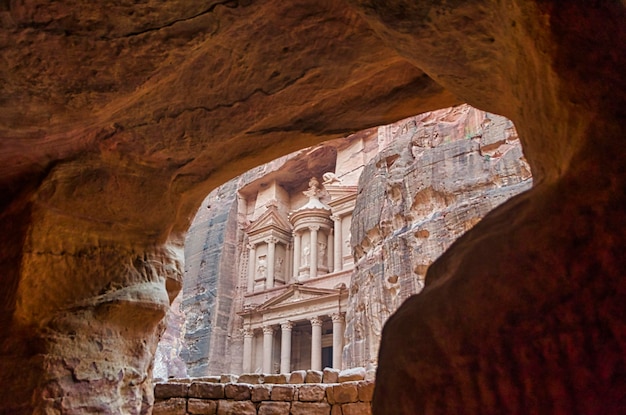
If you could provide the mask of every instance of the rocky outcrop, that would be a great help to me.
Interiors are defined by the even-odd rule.
[[[376,365],[383,325],[391,314],[410,296],[422,290],[427,269],[458,237],[470,229],[489,211],[512,196],[530,188],[532,181],[514,126],[508,119],[466,106],[461,106],[414,117],[380,129],[378,138],[391,144],[367,165],[359,181],[359,191],[352,221],[352,243],[355,254],[356,267],[351,280],[349,306],[347,310],[344,361],[348,366]]]
[[[237,257],[241,249],[237,231],[237,203],[236,181],[230,181],[204,201],[189,232],[190,237],[186,239],[185,248],[186,267],[181,304],[181,311],[185,318],[185,335],[180,356],[186,362],[189,376],[201,376],[209,374],[209,366],[220,373],[230,372],[229,359],[224,359],[229,348],[232,313],[232,305],[236,291],[236,280],[232,275],[237,275],[238,265]]]
[[[148,1],[140,3],[33,1],[0,2],[1,79],[0,92],[0,153],[2,297],[0,303],[1,403],[4,413],[150,411],[149,373],[161,321],[180,286],[182,241],[192,216],[208,191],[252,166],[316,142],[463,101],[514,120],[535,182],[532,190],[500,206],[469,231],[429,268],[423,293],[407,300],[384,328],[374,413],[450,412],[467,413],[535,412],[552,413],[623,413],[624,388],[624,257],[626,210],[623,136],[626,102],[626,6],[616,1],[578,2],[535,0],[449,2],[392,0],[223,2]]]

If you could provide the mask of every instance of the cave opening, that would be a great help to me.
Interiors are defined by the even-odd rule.
[[[513,122],[503,117],[462,105],[406,118],[395,123],[369,129],[292,153],[246,172],[214,190],[201,204],[185,241],[185,276],[181,292],[172,306],[167,330],[157,349],[154,377],[159,380],[253,373],[290,373],[297,370],[333,368],[338,370],[362,367],[374,375],[382,328],[386,320],[406,298],[422,291],[428,266],[460,236],[474,226],[487,212],[533,184]],[[312,339],[311,329],[316,317],[324,329],[318,339]],[[318,246],[315,270],[310,265],[310,246]],[[317,227],[313,243],[310,227]]]

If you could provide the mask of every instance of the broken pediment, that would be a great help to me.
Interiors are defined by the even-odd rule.
[[[341,211],[347,211],[352,209],[357,195],[357,186],[346,186],[334,184],[325,185],[325,189],[330,198],[328,205],[332,208],[334,213],[337,213]]]
[[[270,204],[265,212],[246,229],[246,233],[249,235],[250,239],[262,238],[268,236],[274,236],[278,237],[282,236],[288,240],[290,239],[292,226],[287,219],[278,209],[276,205]]]

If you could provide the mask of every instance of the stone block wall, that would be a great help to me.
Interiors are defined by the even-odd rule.
[[[314,371],[299,371],[288,374],[273,375],[247,374],[238,377],[230,375],[191,379],[173,379],[166,383],[155,384],[155,402],[152,415],[235,415],[370,415],[372,398],[374,390],[374,380],[361,367],[340,372],[336,370]]]

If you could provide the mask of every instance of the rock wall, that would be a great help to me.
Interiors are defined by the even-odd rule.
[[[239,272],[237,259],[241,248],[237,226],[237,181],[229,181],[205,199],[190,229],[185,245],[186,266],[180,307],[185,319],[183,346],[179,355],[186,364],[190,376],[201,376],[230,371],[230,360],[223,357],[229,355],[231,322],[233,318],[233,303],[236,293],[236,276]]]
[[[322,372],[307,373],[307,382],[300,375],[295,382],[284,375],[276,375],[274,380],[260,378],[262,382],[258,383],[259,378],[239,380],[226,377],[211,379],[190,379],[184,383],[174,381],[167,383],[159,383],[155,385],[155,396],[154,415],[185,415],[189,414],[220,415],[236,414],[241,415],[328,415],[332,414],[355,415],[371,415],[371,402],[375,386],[374,381],[353,376],[342,378],[335,373],[334,380],[322,382]],[[253,380],[255,383],[246,383],[245,380]]]
[[[529,167],[523,156],[520,142],[513,124],[505,118],[464,105],[411,118],[380,129],[378,138],[391,144],[367,165],[359,181],[359,191],[353,216],[351,233],[356,266],[352,277],[346,323],[344,361],[348,366],[376,365],[383,326],[390,315],[410,296],[422,290],[427,269],[459,236],[470,229],[489,211],[512,196],[530,188],[532,183]]]

